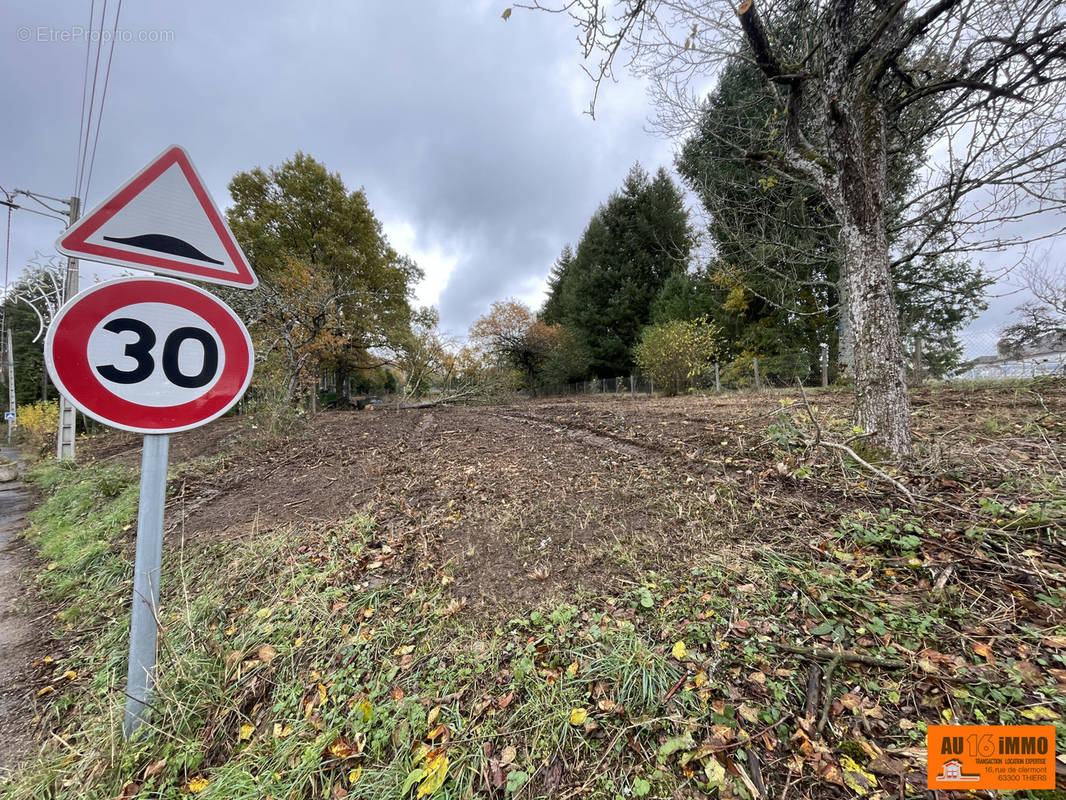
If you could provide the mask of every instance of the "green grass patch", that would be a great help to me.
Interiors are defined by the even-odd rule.
[[[1066,704],[1049,670],[1066,668],[1064,655],[1039,648],[1043,637],[1066,630],[1015,630],[1016,641],[996,640],[994,666],[972,649],[984,622],[952,591],[935,591],[921,550],[943,534],[906,510],[888,509],[841,516],[818,557],[760,550],[740,569],[696,565],[683,580],[648,574],[625,592],[533,609],[516,609],[514,619],[488,621],[466,611],[450,580],[431,572],[388,572],[391,550],[372,519],[361,514],[325,527],[292,527],[240,540],[186,542],[171,536],[164,547],[158,681],[149,726],[131,743],[121,737],[137,474],[119,467],[50,467],[33,473],[46,498],[32,516],[31,537],[46,561],[37,581],[43,595],[61,607],[57,619],[69,653],[56,661],[44,726],[49,733],[32,762],[0,787],[0,798],[256,798],[508,798],[753,797],[750,754],[762,758],[766,780],[779,789],[789,781],[808,796],[845,797],[879,747],[921,746],[926,725],[944,721],[1025,722],[1036,713],[1060,726]],[[908,663],[907,668],[874,669],[855,662],[840,663],[826,689],[827,732],[815,734],[815,718],[802,720],[812,662],[796,650],[833,648]],[[989,507],[988,519],[1031,519],[1034,512]]]

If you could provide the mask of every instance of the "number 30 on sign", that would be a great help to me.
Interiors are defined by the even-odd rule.
[[[147,434],[167,434],[200,426],[222,415],[238,401],[250,381],[253,368],[253,351],[247,329],[230,307],[202,289],[177,280],[153,277],[119,279],[88,288],[60,310],[49,329],[45,345],[46,366],[55,385],[84,413],[110,426]]]

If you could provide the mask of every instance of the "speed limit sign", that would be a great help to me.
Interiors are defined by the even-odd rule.
[[[200,426],[222,415],[236,403],[249,384],[253,369],[253,351],[247,329],[231,308],[203,289],[168,277],[121,278],[94,286],[78,295],[58,312],[47,333],[45,355],[48,371],[58,389],[85,414],[113,427],[148,434],[167,434]]]

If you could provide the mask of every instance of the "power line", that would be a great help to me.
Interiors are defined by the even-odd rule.
[[[106,100],[112,61],[117,33],[117,28],[121,11],[122,0],[118,0],[113,27],[113,31],[103,86],[101,101],[97,117],[97,125],[91,154],[89,162],[89,168],[83,198],[87,196],[90,190],[91,181],[102,121],[102,117]]]
[[[9,202],[0,201],[0,204],[8,206],[9,210],[20,210],[24,211],[52,219],[55,219],[66,224],[68,222],[67,218],[47,213]]]
[[[81,165],[80,169],[82,178],[85,174],[85,166],[88,156],[88,148],[94,108],[100,56],[102,47],[103,27],[107,6],[107,0],[104,0],[100,21],[100,29],[97,37],[97,47],[93,73],[92,87],[89,97],[89,108],[87,117],[88,121],[80,159]],[[79,179],[75,194],[83,197],[81,179]],[[92,31],[90,25],[90,41],[92,37]]]
[[[82,148],[82,142],[84,135],[86,98],[88,87],[89,58],[91,50],[91,34],[87,39],[85,61],[83,75],[83,87],[79,125],[78,131],[79,135],[75,158],[75,166],[73,194],[77,194],[78,186],[80,182],[80,156]],[[88,30],[91,32],[94,15],[95,0],[91,0]]]

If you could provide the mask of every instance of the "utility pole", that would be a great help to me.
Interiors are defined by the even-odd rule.
[[[4,192],[7,200],[0,200],[0,204],[6,205],[13,209],[25,208],[12,202],[15,197],[22,195],[37,202],[51,213],[42,212],[38,209],[23,209],[31,212],[65,222],[68,228],[74,224],[80,216],[81,199],[74,195],[67,200],[20,189],[15,189],[12,193]],[[61,394],[59,402],[60,408],[57,442],[57,459],[74,459],[74,449],[76,410]],[[79,291],[79,276],[78,259],[68,256],[64,287],[64,303],[73,298]],[[60,216],[62,210],[47,204],[45,200],[67,205],[68,211],[66,219]]]
[[[15,380],[13,346],[13,340],[11,328],[7,326],[6,333],[7,365],[8,379],[8,392],[9,408],[7,416],[7,435],[8,445],[11,444],[13,430],[16,424],[15,414],[16,410]]]
[[[66,459],[73,460],[75,455],[76,408],[60,393],[59,404],[59,426],[57,438],[57,459],[61,461]],[[79,268],[77,259],[68,255],[64,286],[64,303],[68,302],[79,292]],[[73,226],[80,216],[80,197],[72,196],[69,201],[68,227]]]

